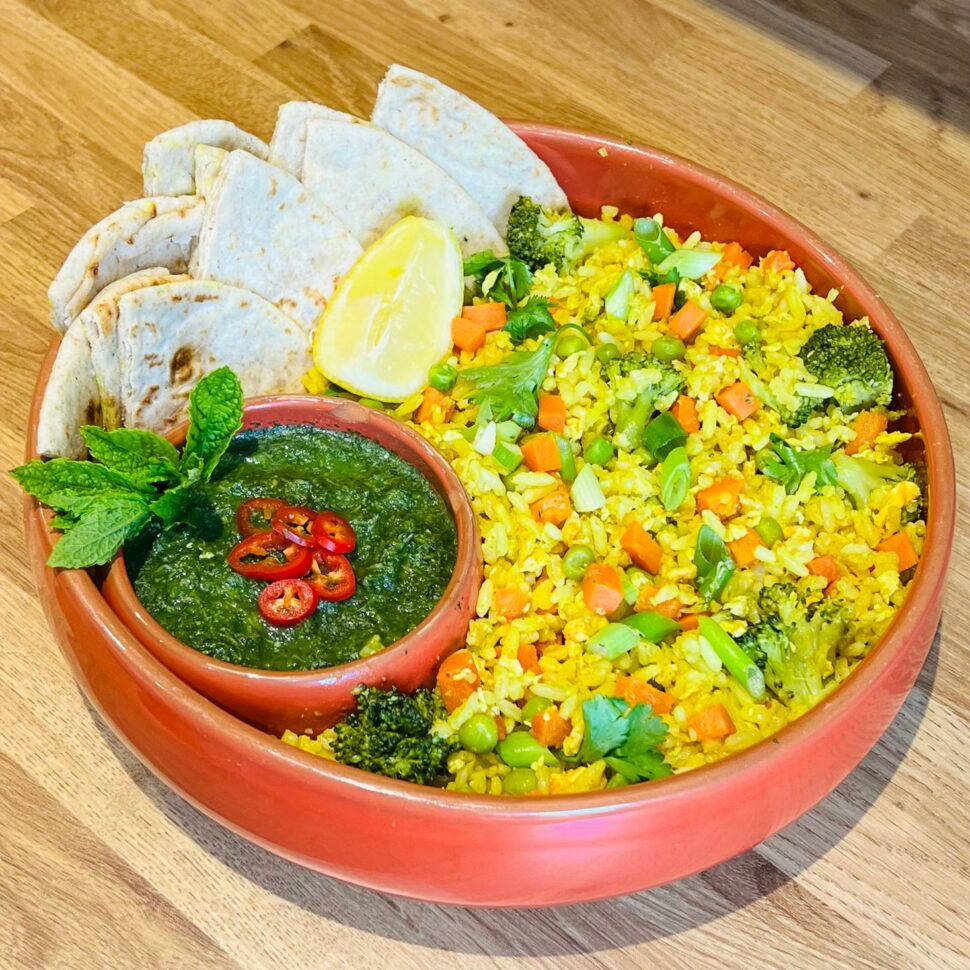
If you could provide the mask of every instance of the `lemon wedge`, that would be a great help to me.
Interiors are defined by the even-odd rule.
[[[332,382],[352,392],[387,402],[399,402],[426,386],[429,368],[444,357],[452,346],[451,320],[460,314],[463,301],[463,261],[457,238],[449,228],[432,220],[410,216],[396,223],[367,249],[341,281],[317,324],[313,349],[314,365]]]

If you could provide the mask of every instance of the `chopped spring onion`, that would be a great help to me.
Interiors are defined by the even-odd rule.
[[[687,496],[691,482],[691,466],[684,447],[676,447],[667,454],[663,461],[660,472],[661,502],[667,512],[675,512],[681,505]]]
[[[492,457],[502,470],[504,474],[512,473],[521,463],[523,459],[521,448],[513,442],[509,441],[498,440],[492,453]]]
[[[698,592],[708,600],[718,600],[736,570],[736,565],[724,541],[710,526],[705,524],[699,530],[696,542],[694,560],[697,576],[695,584]]]
[[[627,624],[619,623],[609,623],[590,638],[587,644],[589,650],[607,659],[614,659],[630,651],[640,641],[640,634]]]
[[[633,274],[627,268],[621,275],[605,298],[604,308],[608,316],[612,317],[624,322],[628,319],[630,310],[630,301],[634,292],[635,286]]]
[[[648,450],[661,461],[674,449],[684,446],[687,441],[687,434],[673,415],[669,412],[663,412],[651,421],[645,429],[643,441]]]
[[[721,254],[707,250],[685,249],[679,249],[666,257],[657,267],[658,273],[665,273],[672,269],[677,269],[683,279],[696,280],[703,276],[721,261]]]
[[[626,618],[620,622],[635,629],[639,634],[652,643],[657,644],[670,635],[680,632],[682,626],[674,620],[657,612],[650,610],[636,613]]]
[[[658,222],[651,218],[637,218],[634,223],[634,234],[637,241],[649,259],[651,263],[658,264],[675,251],[674,244]]]
[[[571,487],[571,497],[573,506],[576,511],[582,513],[595,511],[603,506],[606,500],[599,483],[593,471],[592,465],[586,464],[579,472]]]
[[[501,441],[512,442],[517,441],[521,434],[523,429],[514,421],[506,420],[497,423],[496,428],[497,439]]]
[[[763,673],[733,638],[710,617],[699,617],[699,628],[701,635],[731,674],[749,693],[757,703],[765,699],[765,682]]]
[[[625,572],[621,572],[621,582],[623,590],[623,597],[625,602],[630,606],[635,605],[639,597],[639,588],[635,585],[630,577]]]
[[[478,427],[472,442],[472,447],[478,452],[483,455],[491,455],[494,450],[497,438],[496,425],[495,421],[491,421]]]
[[[524,492],[531,489],[552,488],[557,484],[557,479],[548,473],[540,472],[532,472],[525,469],[519,469],[513,473],[506,482],[507,486],[518,492]]]
[[[611,442],[604,436],[598,435],[589,445],[586,449],[584,455],[586,461],[593,464],[602,466],[607,464],[614,457],[614,448]]]
[[[564,482],[572,482],[576,479],[577,473],[575,459],[570,442],[558,435],[554,435],[555,440],[560,458],[560,473],[561,477]]]

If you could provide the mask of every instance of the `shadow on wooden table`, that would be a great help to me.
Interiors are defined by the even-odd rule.
[[[528,910],[471,910],[427,904],[361,889],[288,862],[234,835],[185,802],[157,779],[128,751],[92,709],[92,713],[107,744],[130,777],[165,814],[204,849],[241,876],[282,899],[330,921],[417,946],[491,955],[536,956],[583,954],[629,946],[681,933],[792,887],[791,880],[845,837],[888,785],[917,733],[928,703],[938,665],[940,629],[913,691],[879,743],[845,782],[820,805],[756,849],[682,881],[623,898],[551,909]]]

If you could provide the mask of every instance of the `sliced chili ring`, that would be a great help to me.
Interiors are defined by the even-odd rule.
[[[278,498],[262,497],[254,497],[243,502],[238,508],[236,514],[236,520],[237,530],[244,539],[257,533],[272,530],[272,516],[287,503]]]
[[[312,553],[312,561],[309,573],[305,580],[312,586],[321,600],[328,601],[342,601],[352,597],[356,588],[356,579],[352,564],[344,555],[316,548]]]
[[[353,551],[356,545],[356,537],[354,529],[348,521],[337,513],[325,510],[317,515],[312,525],[312,534],[319,547],[330,552],[345,554]]]
[[[265,587],[260,593],[258,599],[258,609],[265,620],[274,626],[287,627],[294,626],[312,615],[318,604],[318,595],[310,584],[302,579],[291,578],[278,580]]]
[[[285,505],[277,510],[272,517],[272,529],[290,541],[298,545],[308,547],[316,545],[316,540],[310,531],[317,514],[314,510],[307,507]]]
[[[264,531],[253,535],[239,542],[227,555],[227,562],[231,569],[248,578],[266,581],[302,577],[310,570],[312,562],[312,552],[307,548],[296,545],[274,531]]]

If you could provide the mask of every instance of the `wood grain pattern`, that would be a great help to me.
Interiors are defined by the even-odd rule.
[[[970,408],[965,397],[970,325],[965,308],[970,265],[970,11],[965,0],[681,0],[562,1],[553,8],[541,0],[372,0],[242,0],[201,4],[191,0],[0,0],[0,408],[0,457],[5,468],[21,459],[29,394],[48,341],[46,285],[81,230],[138,192],[141,145],[160,129],[197,117],[227,117],[268,138],[280,101],[303,96],[365,114],[386,63],[398,59],[455,84],[502,115],[578,125],[634,138],[686,155],[753,187],[806,222],[856,262],[902,318],[936,381],[950,420],[960,475],[960,540],[967,537]],[[349,887],[277,859],[219,828],[147,774],[83,702],[46,627],[22,562],[19,494],[12,480],[0,475],[0,605],[4,652],[0,681],[0,955],[1,967],[482,968],[927,967],[970,967],[970,757],[970,663],[963,633],[970,625],[970,551],[957,541],[944,625],[917,686],[885,737],[857,771],[814,811],[750,853],[678,884],[613,902],[534,912],[472,912],[412,903]]]

